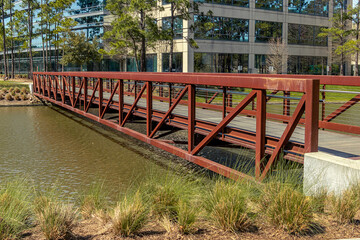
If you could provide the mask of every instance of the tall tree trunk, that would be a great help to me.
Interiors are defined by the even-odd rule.
[[[141,65],[141,72],[146,72],[146,39],[144,35],[141,40]],[[145,14],[143,10],[140,11],[141,19],[142,29],[145,30]]]
[[[47,71],[46,66],[45,51],[45,45],[44,41],[45,41],[44,33],[43,16],[41,16],[41,30],[42,46],[42,53],[43,67],[43,71]],[[43,4],[43,0],[41,0],[41,7]]]
[[[174,2],[171,2],[171,19],[170,17],[171,24],[170,28],[171,32],[170,46],[169,59],[169,72],[172,72],[173,54],[174,50],[174,36],[175,38],[174,29],[174,20],[175,22],[174,16],[175,6]]]
[[[12,58],[11,67],[11,78],[15,78],[15,66],[14,49],[14,35],[13,30],[14,30],[12,14],[12,10],[13,6],[12,4],[12,0],[9,0],[10,12],[10,16],[11,32],[11,60]]]
[[[360,18],[360,12],[357,12],[356,19],[356,44],[358,45],[359,38]],[[358,61],[359,63],[359,52],[357,49],[356,54],[355,64],[354,71],[354,76],[358,76],[359,70]]]
[[[29,78],[32,79],[33,77],[33,63],[32,46],[32,36],[33,38],[32,30],[33,32],[32,26],[33,28],[32,24],[33,20],[32,15],[32,6],[31,1],[28,1],[28,22],[29,40],[29,62],[30,66],[29,73]]]
[[[8,76],[8,72],[7,57],[7,52],[6,39],[5,22],[5,7],[4,0],[2,0],[2,22],[3,26],[2,26],[3,44],[3,48],[4,66],[4,74],[5,80]]]

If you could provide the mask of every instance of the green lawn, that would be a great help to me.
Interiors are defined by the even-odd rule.
[[[29,89],[29,85],[26,83],[22,83],[11,81],[0,81],[0,91],[3,88],[7,88],[14,87],[12,88],[19,87],[19,88],[26,87],[28,89]]]
[[[346,102],[348,101],[355,96],[355,94],[339,93],[326,92],[325,94],[326,94],[325,100],[328,102]],[[345,91],[360,92],[360,87],[344,86],[327,85],[325,90],[334,90]],[[239,102],[245,98],[247,96],[238,94],[233,94],[232,99],[233,97],[233,102]],[[219,93],[217,97],[213,100],[213,103],[222,103],[222,93]],[[291,92],[291,97],[302,98],[300,97],[304,94],[295,92]],[[273,103],[284,101],[280,98],[273,98],[269,101]],[[197,102],[205,102],[205,97],[203,96],[198,96],[197,98]],[[208,95],[208,99],[209,101],[211,97],[214,93],[210,92]],[[279,92],[275,95],[278,96],[283,96],[283,92]],[[250,89],[245,89],[244,92],[248,93],[252,90]],[[267,91],[267,94],[271,94],[272,91]],[[322,95],[320,92],[320,99],[322,99]],[[322,86],[319,87],[322,88]]]

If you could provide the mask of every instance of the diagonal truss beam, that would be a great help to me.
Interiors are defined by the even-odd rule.
[[[224,128],[245,108],[254,98],[256,95],[256,91],[253,90],[253,91],[248,94],[239,104],[236,108],[225,117],[208,135],[195,147],[191,153],[191,154],[195,155],[199,152]]]
[[[66,90],[70,99],[71,104],[73,107],[73,102],[74,100],[70,91],[70,87],[68,83],[67,84],[66,76],[64,81],[63,81],[65,85],[64,87],[65,89],[63,90]]]
[[[350,100],[337,109],[326,117],[323,121],[328,122],[332,121],[333,120],[348,109],[354,105],[358,102],[360,101],[360,94],[358,94]]]
[[[95,94],[99,86],[99,82],[101,81],[97,81],[95,85],[95,89],[94,87],[93,92],[89,101],[86,107],[85,112],[88,112],[89,108],[92,103],[95,96]]]
[[[141,90],[135,100],[129,111],[123,121],[121,125],[122,126],[124,126],[126,122],[132,113],[132,112],[136,106],[138,102],[142,96],[146,88],[146,84],[144,84],[144,85],[141,89]]]
[[[83,79],[80,86],[79,91],[77,95],[73,104],[73,107],[75,107],[77,102],[78,102],[79,98],[81,94],[82,89],[84,86],[84,79]],[[75,88],[74,89],[75,91]]]
[[[288,142],[295,129],[299,122],[305,110],[305,104],[306,94],[304,94],[301,99],[296,108],[294,113],[293,114],[278,143],[270,158],[265,167],[263,172],[262,173],[260,180],[264,180],[265,176],[270,169],[270,168],[273,163],[277,158],[281,151]]]
[[[119,81],[118,80],[114,88],[108,101],[100,116],[101,120],[103,118],[109,106],[112,101],[115,94],[119,85]]]
[[[163,117],[149,136],[149,138],[152,138],[155,134],[161,127],[165,122],[166,120],[178,104],[180,101],[184,96],[188,90],[188,86],[182,90],[180,94],[176,99],[170,108]]]

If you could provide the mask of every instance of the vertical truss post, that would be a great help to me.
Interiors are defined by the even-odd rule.
[[[56,76],[54,77],[55,83],[55,96],[54,97],[55,101],[57,101],[58,87],[58,76]]]
[[[73,107],[76,107],[74,106],[75,104],[75,77],[71,77],[71,85],[72,91],[71,91],[73,102]]]
[[[319,80],[307,80],[306,83],[306,92],[305,115],[305,149],[305,153],[314,152],[318,152],[318,137],[319,115],[319,90],[320,86]]]
[[[98,78],[99,84],[99,117],[100,117],[102,113],[103,97],[103,80],[102,78]]]
[[[84,111],[86,111],[87,102],[88,94],[88,78],[86,77],[84,77]]]
[[[196,106],[195,97],[195,85],[188,85],[188,152],[191,153],[194,148],[195,142],[195,114],[196,114],[195,110]]]
[[[223,102],[222,115],[223,120],[226,116],[227,99],[226,87],[223,87]]]
[[[265,154],[266,122],[266,91],[264,90],[256,90],[257,101],[256,108],[256,141],[255,162],[255,173],[256,179],[260,179],[261,174],[262,170],[261,162],[263,159]]]
[[[117,81],[119,81],[119,93],[118,91],[119,99],[119,124],[120,126],[123,120],[123,113],[124,97],[124,82],[122,79]]]
[[[147,136],[149,137],[152,131],[151,127],[152,121],[152,82],[148,81],[147,83],[146,81],[147,89],[147,96],[146,94],[147,100],[146,100],[147,102]]]
[[[46,85],[48,86],[47,88],[48,90],[47,89],[48,93],[48,96],[50,99],[51,95],[51,76],[49,75],[47,75],[47,80],[48,84]]]
[[[65,80],[66,82],[65,76],[62,76],[62,94],[63,96],[62,101],[64,105],[65,103]]]

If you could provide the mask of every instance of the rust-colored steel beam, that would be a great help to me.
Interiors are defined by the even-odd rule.
[[[119,85],[119,81],[118,80],[110,96],[110,98],[109,98],[105,107],[101,113],[100,118],[103,118],[110,104],[112,103],[113,99],[114,96],[116,92]]]
[[[256,124],[256,141],[255,162],[255,175],[256,179],[260,179],[260,176],[262,171],[262,167],[261,165],[263,160],[265,156],[265,152],[266,130],[266,91],[264,90],[256,90],[257,107]]]
[[[305,96],[306,96],[305,111],[305,153],[316,152],[318,151],[318,139],[319,117],[319,94],[320,88],[319,90],[320,85],[319,80],[315,80],[311,81],[306,81],[306,88],[307,88]]]
[[[193,84],[187,86],[188,88],[188,134],[188,151],[190,154],[193,150],[195,143],[195,128],[196,100],[195,85],[191,85]]]
[[[225,127],[246,107],[252,100],[256,95],[256,91],[253,91],[243,99],[236,108],[219,123],[216,128],[203,139],[195,148],[191,153],[195,155],[200,151]]]
[[[93,101],[97,90],[99,86],[99,81],[97,81],[95,85],[95,89],[94,87],[93,92],[91,96],[87,106],[86,107],[85,112],[88,112],[89,109],[91,104],[92,104]]]
[[[188,87],[187,87],[183,89],[180,94],[174,102],[173,104],[161,119],[160,121],[152,132],[149,136],[151,138],[152,138],[165,122],[166,120],[170,115],[175,108],[179,103],[180,101],[184,96],[188,90]]]
[[[120,126],[123,120],[124,104],[124,81],[121,79],[117,81],[119,81],[119,89],[118,94],[119,98],[118,103],[119,119],[118,121]]]
[[[266,174],[270,169],[272,165],[277,158],[281,151],[289,140],[305,110],[305,99],[307,99],[306,95],[304,95],[298,104],[292,117],[281,137],[275,149],[267,163],[262,173],[260,180],[264,179]]]
[[[147,115],[146,122],[147,136],[149,137],[152,131],[152,118],[153,98],[152,94],[153,94],[152,82],[146,82],[147,95],[146,96],[147,112],[146,117]]]
[[[348,109],[353,106],[358,102],[360,101],[360,94],[358,95],[357,95],[347,102],[330,114],[324,119],[325,122],[329,122],[333,120]]]
[[[141,89],[130,109],[123,121],[121,125],[123,127],[128,119],[130,117],[138,102],[141,98],[146,88],[146,85],[144,85]]]

